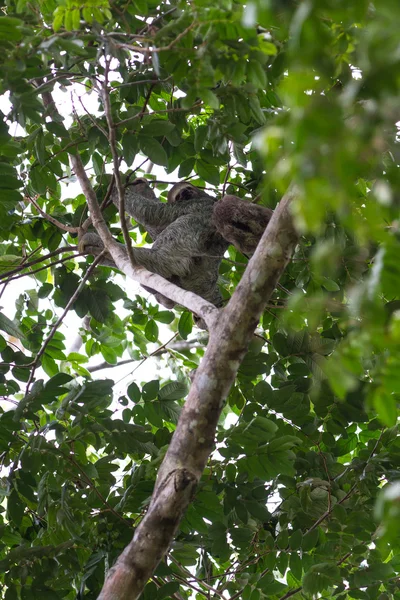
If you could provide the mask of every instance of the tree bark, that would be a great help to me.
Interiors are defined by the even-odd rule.
[[[221,410],[264,308],[275,288],[293,252],[298,240],[298,235],[294,227],[290,211],[290,204],[296,192],[292,187],[280,202],[238,286],[226,308],[219,312],[219,317],[210,330],[210,338],[207,350],[197,371],[170,445],[159,471],[156,484],[148,511],[137,528],[132,540],[109,571],[98,600],[134,600],[138,597],[163,556],[170,546],[182,518],[193,496],[214,444],[215,433]]]

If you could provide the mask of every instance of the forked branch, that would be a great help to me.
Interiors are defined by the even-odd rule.
[[[260,243],[227,307],[221,311],[212,331],[206,353],[198,369],[170,445],[159,471],[155,488],[148,511],[136,530],[132,541],[125,549],[109,572],[98,600],[135,600],[141,593],[146,583],[170,545],[182,518],[192,498],[213,447],[217,424],[224,403],[262,312],[293,253],[298,237],[292,221],[290,205],[295,192],[292,188],[282,199],[261,239]]]
[[[78,155],[71,155],[70,160],[88,204],[93,226],[99,235],[106,249],[110,254],[117,267],[130,278],[158,292],[201,317],[205,322],[211,332],[220,311],[213,305],[194,293],[182,289],[157,274],[151,272],[140,266],[135,267],[131,263],[125,249],[115,241],[104,219],[94,191],[81,160]]]

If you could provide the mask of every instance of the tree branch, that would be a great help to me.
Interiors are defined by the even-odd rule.
[[[34,206],[38,213],[42,216],[48,221],[54,225],[58,228],[66,232],[73,233],[78,233],[80,228],[71,226],[64,224],[41,209],[36,200],[32,198],[29,194],[26,194],[26,197],[30,203]]]
[[[218,317],[219,311],[215,306],[193,293],[182,289],[158,275],[147,270],[140,266],[132,266],[125,249],[115,241],[103,217],[94,191],[79,156],[71,155],[70,160],[88,204],[93,225],[102,240],[106,249],[110,254],[118,269],[137,282],[151,288],[198,315],[204,320],[210,331]]]
[[[165,344],[158,348],[152,353],[139,359],[135,359],[131,358],[122,360],[115,364],[111,364],[106,361],[101,362],[100,364],[86,367],[88,372],[93,373],[105,369],[119,367],[123,365],[145,360],[151,357],[157,357],[169,352],[181,352],[190,350],[194,348],[203,348],[204,344],[200,343],[196,340],[181,340],[166,346]]]
[[[0,280],[8,278],[21,271],[31,267],[36,264],[40,263],[51,258],[52,257],[64,252],[77,252],[77,246],[65,246],[57,249],[53,251],[45,256],[40,257],[34,260],[27,262],[23,262],[19,265],[13,269],[4,273],[0,274]],[[20,261],[23,261],[22,256]],[[71,259],[75,257],[72,255]]]
[[[144,586],[170,545],[181,520],[192,498],[214,444],[215,431],[224,402],[234,381],[239,366],[246,352],[259,318],[290,258],[298,240],[290,212],[290,203],[296,192],[292,187],[282,199],[261,239],[260,243],[227,307],[221,311],[212,329],[206,353],[198,369],[170,445],[159,471],[155,488],[148,511],[136,530],[133,540],[125,549],[109,572],[98,600],[134,600],[140,595]]]

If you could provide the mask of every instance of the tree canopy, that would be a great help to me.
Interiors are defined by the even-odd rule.
[[[284,600],[292,596],[371,600],[400,600],[400,439],[397,427],[400,384],[400,177],[399,165],[400,5],[397,0],[219,0],[3,0],[0,4],[0,326],[0,597],[6,600],[97,599],[109,571],[125,548],[152,554],[151,537],[166,533],[150,522],[146,540],[130,542],[148,510],[158,473],[184,472],[175,446],[192,448],[189,458],[195,472],[184,476],[194,483],[164,541],[167,551],[153,572],[137,579],[131,594],[103,589],[102,600],[140,597],[144,600]],[[144,175],[163,202],[171,183],[187,180],[217,197],[232,194],[277,210],[252,261],[230,246],[221,265],[219,283],[226,306],[209,320],[209,334],[195,327],[192,317],[193,297],[169,311],[127,276],[146,282],[128,263],[124,277],[77,251],[77,236],[103,219],[114,239],[140,246],[151,241],[142,226],[121,217],[109,198],[114,187]],[[166,524],[176,501],[159,477],[151,506],[160,503]],[[190,385],[190,407],[213,400],[219,407],[202,425],[184,407]],[[132,365],[123,390],[112,369],[124,362]],[[287,234],[287,256],[274,268],[277,241]],[[204,424],[208,444],[197,454]]]

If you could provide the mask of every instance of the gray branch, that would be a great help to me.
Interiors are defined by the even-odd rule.
[[[193,293],[177,286],[157,274],[151,272],[140,266],[133,266],[130,261],[125,248],[115,241],[102,215],[95,193],[79,156],[71,155],[70,160],[88,204],[93,225],[102,240],[106,249],[110,254],[117,267],[130,278],[158,292],[201,317],[205,322],[210,331],[213,327],[218,318],[219,310],[214,305]]]
[[[97,600],[135,600],[139,596],[158,563],[169,547],[181,520],[191,500],[213,447],[216,429],[223,405],[265,306],[277,285],[278,281],[291,257],[298,240],[290,212],[290,204],[295,194],[293,187],[284,196],[274,214],[235,292],[226,308],[222,310],[210,331],[210,338],[206,353],[198,369],[170,445],[160,469],[149,509],[136,530],[133,538],[108,573],[103,589]]]

